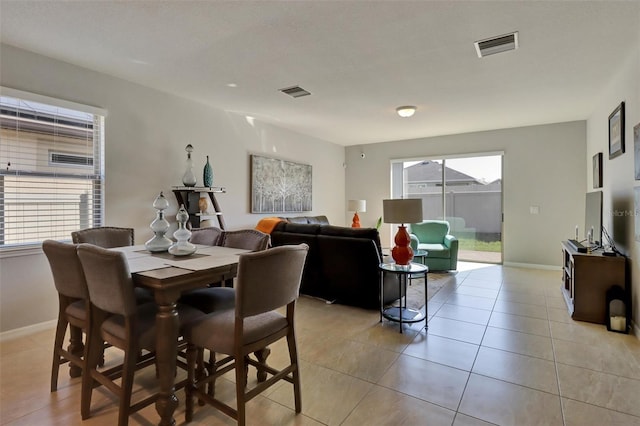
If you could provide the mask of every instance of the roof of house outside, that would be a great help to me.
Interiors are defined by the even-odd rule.
[[[408,183],[417,182],[434,183],[442,181],[442,164],[432,161],[427,160],[417,164],[407,167],[407,179]],[[448,167],[445,167],[445,172],[447,183],[466,183],[470,184],[475,183],[481,184],[483,183],[473,177]]]

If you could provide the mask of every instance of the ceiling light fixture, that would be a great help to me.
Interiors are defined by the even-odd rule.
[[[397,108],[396,107],[396,111],[399,116],[403,118],[407,118],[413,116],[416,111],[417,108],[414,106],[401,106]]]

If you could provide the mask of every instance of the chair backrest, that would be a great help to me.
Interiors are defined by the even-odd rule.
[[[136,304],[133,283],[126,259],[123,253],[106,249],[90,244],[80,244],[77,249],[81,264],[85,275],[91,303],[105,312],[127,316],[133,315],[136,311]]]
[[[239,261],[236,288],[236,318],[243,318],[274,310],[290,303],[297,299],[304,266],[309,247],[305,243],[297,245],[285,245],[258,252],[239,255]]]
[[[194,244],[200,244],[214,246],[220,245],[222,240],[223,232],[221,229],[214,227],[208,227],[206,228],[197,228],[191,229],[192,234],[189,241]]]
[[[242,229],[244,230],[226,231],[223,233],[222,246],[256,251],[260,251],[264,250],[268,247],[270,240],[270,235],[253,229]]]
[[[42,245],[43,250],[48,260],[53,277],[55,286],[58,293],[68,297],[79,299],[88,299],[89,295],[83,269],[76,251],[76,245],[50,240],[45,240]]]
[[[130,228],[112,227],[98,227],[94,228],[89,228],[78,231],[75,231],[71,233],[73,243],[77,244],[84,243],[92,244],[100,247],[107,248],[130,246],[134,245],[134,229]]]
[[[412,224],[410,226],[410,232],[414,234],[418,237],[420,243],[435,244],[442,244],[446,236],[449,232],[449,224],[447,221],[437,220],[428,220],[420,223]]]

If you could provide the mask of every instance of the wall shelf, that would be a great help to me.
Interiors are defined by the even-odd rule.
[[[202,220],[213,219],[217,219],[220,229],[225,229],[225,225],[224,218],[215,194],[220,193],[226,193],[225,187],[196,187],[174,186],[172,190],[176,198],[179,205],[184,205],[189,214],[189,222],[191,228],[199,228]],[[215,211],[202,213],[199,210],[198,201],[202,193],[207,193]]]

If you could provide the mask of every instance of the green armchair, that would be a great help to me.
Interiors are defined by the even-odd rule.
[[[427,255],[423,257],[423,263],[428,266],[430,271],[445,271],[457,269],[458,247],[458,239],[454,236],[449,234],[450,227],[448,221],[436,220],[427,220],[420,223],[410,225],[411,246],[414,250],[418,249],[427,251]]]

